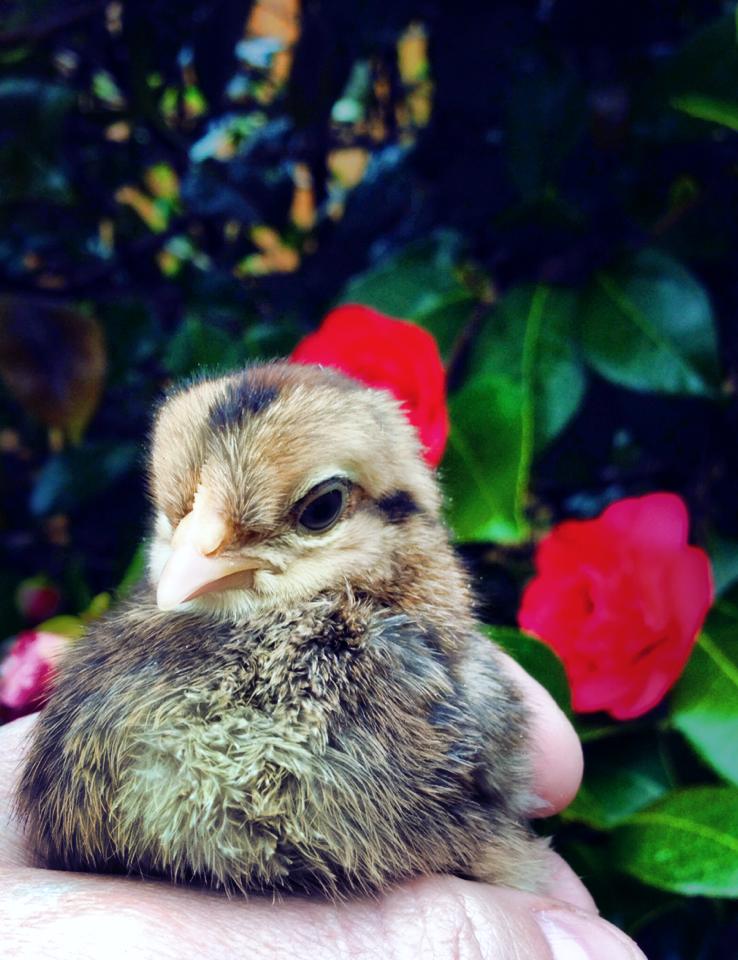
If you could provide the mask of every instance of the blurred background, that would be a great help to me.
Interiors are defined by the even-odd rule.
[[[441,468],[451,526],[475,577],[483,615],[490,623],[513,625],[537,534],[564,517],[591,517],[615,499],[652,490],[675,490],[690,506],[693,539],[710,552],[720,598],[709,628],[718,655],[691,662],[675,699],[645,720],[620,725],[601,716],[577,721],[587,749],[588,775],[580,799],[554,825],[558,848],[584,877],[605,914],[637,938],[651,960],[735,958],[738,934],[738,803],[714,849],[693,848],[690,870],[661,873],[631,855],[634,815],[674,789],[737,790],[738,682],[738,514],[736,507],[738,401],[738,57],[735,4],[706,0],[643,0],[604,5],[580,0],[338,2],[331,0],[4,1],[0,19],[0,638],[54,616],[60,630],[97,614],[140,575],[147,510],[143,451],[153,406],[171,381],[287,353],[336,303],[357,302],[417,322],[436,335],[448,372],[453,437]],[[552,688],[562,684],[559,665],[534,653],[530,665]],[[45,603],[27,601],[36,587],[45,590]]]

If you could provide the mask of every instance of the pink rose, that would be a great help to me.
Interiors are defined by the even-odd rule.
[[[551,645],[563,662],[570,683],[574,711],[583,713],[604,710],[619,721],[637,717],[656,706],[681,675],[714,597],[709,556],[701,549],[688,544],[689,517],[684,502],[672,493],[655,493],[638,498],[623,499],[611,505],[595,520],[561,522],[540,542],[536,555],[537,574],[525,590],[518,618],[521,627]]]
[[[68,637],[49,632],[29,630],[18,634],[9,652],[0,665],[0,710],[5,720],[11,720],[39,709],[48,698],[57,660],[70,642]]]

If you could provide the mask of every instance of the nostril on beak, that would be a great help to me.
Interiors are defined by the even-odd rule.
[[[202,517],[197,525],[197,534],[194,540],[195,546],[206,556],[217,556],[227,548],[233,542],[233,529],[231,524],[218,514],[210,514],[206,517]]]
[[[226,549],[232,542],[234,535],[233,525],[212,503],[205,489],[201,485],[195,494],[192,510],[181,520],[174,533],[171,544],[176,547],[186,543],[193,547],[204,556],[216,556]]]

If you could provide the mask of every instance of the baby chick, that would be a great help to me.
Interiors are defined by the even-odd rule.
[[[51,867],[164,876],[228,889],[321,891],[332,897],[377,890],[411,875],[445,872],[528,889],[537,885],[542,851],[523,816],[531,801],[526,713],[490,642],[477,632],[467,582],[439,516],[440,498],[435,478],[423,460],[417,436],[394,397],[319,367],[276,362],[186,387],[165,402],[156,418],[150,460],[150,485],[155,511],[146,584],[126,603],[98,622],[72,647],[60,669],[52,698],[40,717],[19,790],[19,806],[37,854]]]

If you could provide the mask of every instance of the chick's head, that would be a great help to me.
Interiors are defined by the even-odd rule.
[[[397,400],[385,391],[370,389],[335,372],[314,366],[278,363],[253,367],[226,378],[200,381],[169,397],[160,410],[154,427],[150,459],[150,488],[156,511],[149,555],[149,572],[161,609],[194,609],[237,619],[256,609],[291,605],[332,589],[350,588],[369,591],[390,580],[409,554],[416,558],[427,548],[429,531],[438,530],[439,496],[435,479],[423,460],[419,439]]]

